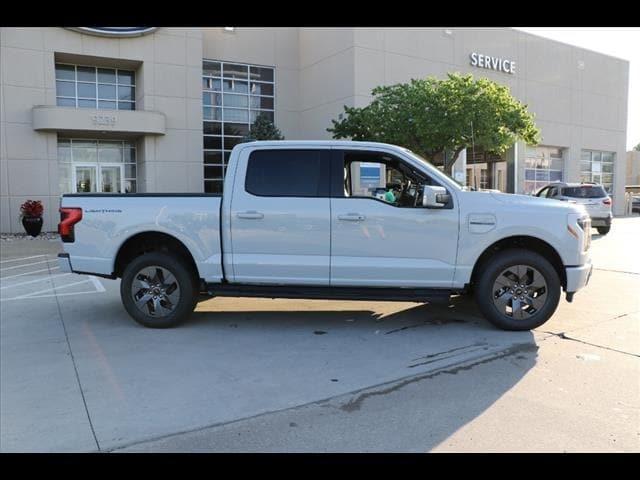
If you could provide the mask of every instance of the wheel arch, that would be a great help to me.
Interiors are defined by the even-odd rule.
[[[475,262],[470,279],[470,285],[472,286],[477,282],[477,278],[484,264],[490,260],[493,256],[502,251],[511,248],[519,248],[533,251],[541,255],[550,262],[558,274],[563,289],[565,289],[567,284],[566,273],[562,259],[557,250],[549,243],[537,237],[526,235],[517,235],[503,238],[493,243],[484,250]]]
[[[196,280],[200,278],[199,271],[195,261],[191,253],[184,243],[174,236],[163,232],[155,231],[147,231],[133,234],[123,242],[119,248],[115,258],[114,267],[114,276],[121,277],[127,265],[135,258],[143,254],[151,252],[163,252],[178,256],[183,259],[196,277]]]

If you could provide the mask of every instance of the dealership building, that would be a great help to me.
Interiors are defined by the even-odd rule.
[[[287,139],[328,139],[332,119],[339,119],[344,106],[364,106],[370,102],[372,88],[429,76],[443,77],[449,72],[471,73],[503,84],[533,112],[542,137],[540,146],[517,143],[501,156],[474,147],[461,154],[454,167],[454,177],[467,185],[516,193],[529,193],[552,181],[591,181],[604,184],[614,199],[614,212],[622,215],[625,174],[629,62],[508,28],[262,28],[228,27],[194,28],[59,28],[0,28],[0,41],[0,232],[23,232],[19,219],[20,205],[28,198],[44,202],[45,231],[56,230],[60,194],[72,192],[220,192],[230,151],[241,140],[258,114],[271,118]]]

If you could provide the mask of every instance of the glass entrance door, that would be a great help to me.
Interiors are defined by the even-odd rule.
[[[87,166],[81,165],[76,165],[74,169],[74,187],[75,193],[88,193],[97,192],[98,183],[97,182],[97,167],[94,165]]]
[[[122,193],[122,189],[123,165],[100,165],[100,175],[101,179],[100,184],[101,188],[101,192],[108,193]]]
[[[123,176],[124,165],[120,164],[114,165],[107,165],[101,164],[100,166],[94,165],[74,165],[73,176],[74,193],[123,193]]]

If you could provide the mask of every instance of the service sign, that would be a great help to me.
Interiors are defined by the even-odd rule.
[[[473,51],[470,55],[470,64],[475,67],[488,69],[511,74],[515,74],[516,63],[513,61],[478,53]]]
[[[145,35],[151,33],[159,27],[66,27],[68,28],[82,33],[100,36],[113,37],[132,37]]]

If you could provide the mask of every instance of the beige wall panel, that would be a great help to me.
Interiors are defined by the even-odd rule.
[[[454,63],[454,37],[444,34],[444,29],[440,28],[389,28],[384,30],[384,41],[385,51],[418,58],[447,63]]]
[[[3,128],[6,132],[5,140],[7,153],[7,157],[13,159],[47,159],[47,154],[46,137],[33,131],[31,125],[23,124],[18,124],[4,123]]]
[[[275,65],[282,69],[299,69],[299,28],[275,28]]]
[[[123,38],[118,40],[120,56],[127,59],[150,62],[156,61],[155,56],[155,45],[156,41],[153,35],[146,35],[141,37]]]
[[[0,196],[4,197],[9,195],[8,167],[8,160],[3,158],[0,161]]]
[[[526,43],[526,55],[522,63],[525,63],[527,79],[545,83],[549,83],[567,88],[572,87],[572,80],[578,73],[577,65],[573,62],[572,49],[573,47],[546,39],[532,35],[522,34],[522,38]]]
[[[354,28],[354,45],[357,46],[377,50],[385,50],[385,29],[377,28]]]
[[[625,127],[618,124],[620,119],[619,113],[621,102],[615,98],[594,94],[585,91],[582,95],[582,103],[583,107],[582,124],[586,127],[598,128],[623,131]]]
[[[187,130],[173,130],[167,130],[167,135],[156,139],[155,143],[156,153],[154,160],[156,162],[177,162],[184,161],[187,154]]]
[[[350,97],[341,100],[328,103],[300,113],[300,122],[301,128],[300,133],[300,137],[307,140],[317,140],[332,139],[331,133],[325,130],[332,126],[331,119],[337,119],[339,114],[343,112],[343,106],[354,106],[354,98]]]
[[[160,96],[177,97],[186,98],[186,72],[183,66],[156,63],[154,72],[155,76],[154,81],[154,94]]]
[[[82,34],[82,54],[100,57],[117,58],[121,57],[120,56],[119,42],[114,42],[112,38],[108,38],[92,35]]]
[[[354,83],[354,77],[353,60],[354,50],[351,48],[347,50],[326,58],[308,67],[302,69],[300,73],[301,95],[300,109],[303,111],[313,107],[353,95]]]
[[[5,233],[9,232],[13,232],[12,226],[14,225],[13,216],[10,210],[10,201],[9,197],[4,196],[0,196],[0,232]]]
[[[49,182],[47,176],[49,172],[48,166],[49,162],[46,160],[17,160],[9,159],[7,167],[7,172],[9,180],[9,195],[33,195],[46,196],[50,195]]]
[[[278,68],[275,73],[275,94],[276,110],[282,109],[287,110],[297,110],[300,102],[300,85],[299,83],[300,75],[298,70],[292,69]]]
[[[2,40],[2,45],[9,47],[14,47],[26,49],[41,50],[43,49],[44,44],[43,40],[44,36],[41,28],[35,27],[3,27],[4,34]]]
[[[382,51],[378,51],[365,48],[355,47],[354,52],[355,78],[355,95],[370,95],[371,91],[374,87],[381,86],[386,84],[385,73],[385,53]]]
[[[2,47],[0,50],[0,66],[2,82],[6,85],[10,85],[22,87],[45,88],[43,61],[44,61],[44,52],[10,47]],[[15,67],[19,64],[19,68]]]
[[[186,37],[182,36],[154,34],[154,56],[155,62],[176,65],[184,65],[186,62]]]
[[[547,84],[538,82],[526,82],[525,91],[527,92],[521,100],[528,105],[528,110],[536,115],[536,120],[545,120],[555,122],[570,123],[571,119],[571,90],[567,88],[551,84]]]
[[[4,112],[4,121],[12,123],[18,123],[31,124],[32,118],[31,108],[35,105],[39,105],[45,103],[45,90],[41,88],[18,87],[9,85],[3,87],[4,92],[3,96]]]
[[[301,28],[299,33],[300,37],[300,68],[304,68],[314,64],[326,58],[337,54],[354,46],[354,33],[352,28],[340,27],[338,28]]]
[[[287,140],[304,139],[301,135],[300,122],[299,120],[300,116],[299,112],[295,111],[290,111],[280,109],[282,110],[276,110],[275,119],[276,125],[280,130],[282,134]]]

